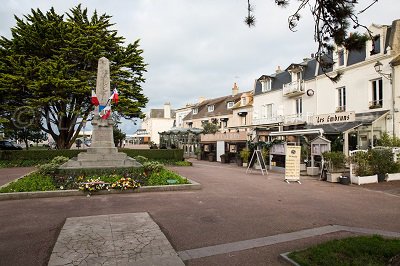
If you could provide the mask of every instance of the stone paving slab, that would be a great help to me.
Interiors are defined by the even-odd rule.
[[[158,226],[151,218],[148,213],[128,213],[120,214],[92,216],[67,218],[53,249],[48,265],[52,266],[61,265],[137,265],[152,265],[156,266],[160,265],[184,265],[184,264]]]

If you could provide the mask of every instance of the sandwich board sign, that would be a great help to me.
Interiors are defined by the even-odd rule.
[[[292,146],[288,145],[286,146],[285,167],[285,181],[288,183],[292,181],[293,182],[298,182],[300,185],[300,162],[301,146]]]
[[[265,171],[268,174],[266,162],[265,162],[263,157],[262,154],[261,150],[254,150],[253,154],[250,161],[249,160],[248,166],[246,172],[247,173],[250,168],[250,174],[252,171],[252,166],[256,161],[260,165],[260,169],[262,173],[263,176]]]

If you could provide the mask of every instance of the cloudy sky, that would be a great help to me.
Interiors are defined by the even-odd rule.
[[[29,13],[31,8],[39,8],[44,12],[53,6],[59,14],[80,3],[91,12],[95,10],[111,15],[119,34],[125,37],[127,42],[132,42],[137,39],[141,39],[140,43],[145,61],[148,65],[143,92],[150,99],[147,108],[161,108],[165,102],[170,102],[173,108],[183,107],[187,103],[196,103],[200,96],[211,98],[229,94],[234,82],[237,82],[241,92],[252,89],[255,79],[264,74],[273,73],[278,65],[285,69],[291,62],[298,62],[314,53],[317,47],[313,40],[313,22],[308,9],[302,10],[303,16],[296,32],[291,32],[287,25],[287,18],[297,7],[298,1],[291,1],[292,5],[285,9],[277,7],[272,0],[252,0],[255,7],[256,27],[249,28],[242,22],[248,9],[246,0],[133,0],[116,0],[112,1],[94,0],[71,1],[33,0],[2,0],[0,11],[0,35],[10,37],[10,28],[15,26],[14,14],[19,17]],[[400,0],[381,0],[360,16],[360,22],[368,26],[373,23],[380,24],[390,24],[395,19],[399,18]],[[366,7],[374,0],[360,0],[359,9]],[[125,132],[133,133],[135,126],[125,124]]]

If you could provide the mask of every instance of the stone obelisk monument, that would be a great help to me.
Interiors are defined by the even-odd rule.
[[[111,94],[110,87],[110,73],[109,60],[103,56],[98,62],[98,68],[96,86],[96,94],[99,101],[99,106],[95,107],[93,120],[91,121],[93,127],[92,136],[92,145],[87,150],[87,152],[82,152],[64,164],[59,168],[64,169],[95,168],[131,167],[140,167],[141,165],[137,161],[118,150],[115,146],[113,139],[113,125],[114,123],[111,116],[106,119],[101,119],[99,112],[100,105],[105,106]]]

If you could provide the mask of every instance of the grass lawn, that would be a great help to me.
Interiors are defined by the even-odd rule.
[[[289,254],[289,258],[290,258],[302,266],[318,266],[344,266],[348,265],[357,266],[372,265],[376,266],[381,265],[383,266],[388,265],[390,259],[396,255],[400,254],[400,239],[386,239],[379,236],[360,236],[331,241],[306,249],[307,250],[293,252]]]

